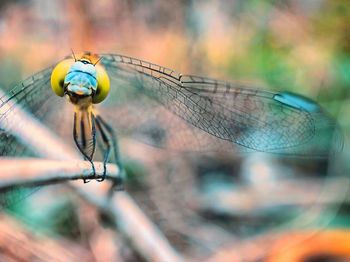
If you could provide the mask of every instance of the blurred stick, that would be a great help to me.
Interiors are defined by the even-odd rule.
[[[54,261],[58,262],[73,261],[93,261],[93,256],[89,250],[73,242],[66,239],[55,239],[49,238],[42,235],[38,236],[34,234],[9,217],[4,214],[0,214],[0,246],[1,248],[0,261]],[[20,248],[18,247],[20,242]]]
[[[8,158],[0,159],[0,172],[1,176],[0,185],[0,191],[20,186],[37,186],[53,184],[72,180],[95,179],[102,178],[103,174],[103,163],[99,162],[95,162],[96,175],[94,176],[90,162],[80,160],[66,161],[47,160],[32,158],[24,159]],[[114,164],[108,164],[107,167],[106,179],[114,179],[119,176],[119,170]]]
[[[83,191],[78,191],[78,194],[89,202],[99,207],[102,212],[110,217],[118,227],[127,238],[131,240],[134,247],[142,254],[150,261],[181,261],[183,260],[170,246],[167,240],[155,225],[149,220],[138,206],[134,202],[128,193],[121,191],[115,192],[109,203],[104,202],[99,204],[99,199],[97,199]]]
[[[133,200],[125,191],[123,194],[114,194],[112,201],[110,203],[116,225],[120,225],[118,228],[123,235],[127,237],[141,254],[148,260],[165,261],[180,261],[182,260],[178,253],[174,250],[162,234],[148,219]],[[0,108],[0,128],[13,133],[17,137],[25,144],[34,148],[39,155],[53,159],[70,161],[73,159],[81,158],[77,152],[64,145],[64,142],[55,137],[48,129],[13,103],[7,102],[8,103]],[[79,187],[79,186],[69,183],[76,191],[80,191],[81,195],[88,201],[94,199],[93,203],[99,208],[106,209],[106,194],[100,196],[96,189],[101,188],[108,183],[89,183]],[[0,90],[0,96],[5,102],[6,99]],[[119,200],[117,199],[120,195],[124,196]],[[110,188],[104,188],[105,192]],[[143,226],[139,225],[144,222]],[[140,220],[135,220],[135,217]]]
[[[198,197],[198,201],[194,203],[196,209],[201,210],[207,210],[211,212],[216,212],[220,213],[225,212],[225,214],[234,216],[238,214],[247,216],[252,215],[259,216],[265,209],[286,206],[304,208],[317,205],[324,206],[341,202],[350,202],[350,197],[345,194],[348,191],[349,179],[345,177],[330,177],[325,180],[325,178],[304,178],[279,180],[277,185],[246,186],[238,187],[236,190],[227,192],[218,192],[215,196],[209,195],[205,195]]]
[[[177,261],[181,260],[177,254],[170,250],[168,242],[158,229],[150,221],[137,206],[133,205],[133,202],[130,196],[124,192],[118,192],[114,194],[111,204],[112,212],[119,215],[116,218],[117,223],[124,228],[128,238],[134,240],[133,244],[138,247],[138,249],[143,254],[148,253],[148,259],[152,261]],[[128,216],[130,215],[122,210],[127,210],[134,215],[132,216]],[[137,236],[131,235],[137,231]]]

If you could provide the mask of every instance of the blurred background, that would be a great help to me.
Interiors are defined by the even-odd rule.
[[[0,2],[0,86],[6,92],[23,79],[69,55],[72,49],[76,53],[87,50],[98,53],[118,53],[146,60],[184,73],[208,76],[225,80],[236,80],[271,91],[293,91],[311,98],[316,101],[338,120],[344,134],[344,148],[341,154],[329,159],[301,158],[285,158],[262,153],[238,154],[203,154],[170,152],[146,146],[131,138],[121,136],[121,150],[127,173],[127,190],[144,212],[160,229],[175,249],[189,259],[206,259],[214,261],[350,261],[350,209],[347,189],[350,153],[347,143],[350,133],[349,104],[350,76],[350,7],[347,2],[338,0],[298,1],[167,1],[155,0],[137,1],[105,0],[95,1],[73,0],[67,1],[21,0]],[[4,209],[8,214],[0,222],[0,244],[3,254],[16,260],[51,260],[41,255],[43,240],[56,255],[65,252],[83,255],[86,261],[136,261],[144,259],[128,242],[104,224],[96,209],[59,189],[48,190],[42,188]],[[15,150],[6,156],[26,156],[31,154]],[[13,249],[26,249],[21,256],[13,254]]]

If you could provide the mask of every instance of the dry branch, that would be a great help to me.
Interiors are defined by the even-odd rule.
[[[103,163],[97,162],[95,164],[96,172],[95,177],[92,171],[91,165],[89,162],[80,160],[64,161],[48,160],[31,158],[27,159],[3,158],[0,161],[0,173],[1,177],[0,184],[0,191],[6,189],[18,186],[36,186],[45,185],[68,181],[73,180],[94,179],[102,178],[103,174]],[[117,178],[119,174],[118,169],[115,165],[108,164],[107,167],[106,179],[113,179]]]

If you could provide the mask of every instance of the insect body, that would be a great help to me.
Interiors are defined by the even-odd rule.
[[[84,53],[80,58],[66,59],[57,64],[52,72],[51,79],[51,86],[56,95],[61,96],[67,96],[68,100],[74,105],[74,121],[73,134],[74,140],[78,148],[85,158],[91,162],[95,174],[95,168],[92,160],[95,151],[96,143],[96,129],[100,132],[102,140],[105,146],[106,150],[104,154],[104,178],[106,174],[106,164],[112,151],[114,151],[117,163],[121,169],[116,146],[116,140],[113,131],[97,113],[92,105],[102,102],[108,94],[110,87],[110,81],[108,75],[103,67],[98,64],[98,57],[89,53]]]

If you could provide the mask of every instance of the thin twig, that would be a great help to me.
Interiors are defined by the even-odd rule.
[[[0,161],[0,173],[1,177],[0,184],[0,191],[9,189],[20,186],[39,186],[53,184],[73,180],[98,179],[103,177],[103,163],[99,162],[95,162],[96,174],[94,175],[89,162],[80,160],[64,161],[49,160],[33,158],[22,159],[14,158],[2,158]],[[108,164],[107,168],[106,179],[115,180],[119,175],[119,170],[114,164]]]

